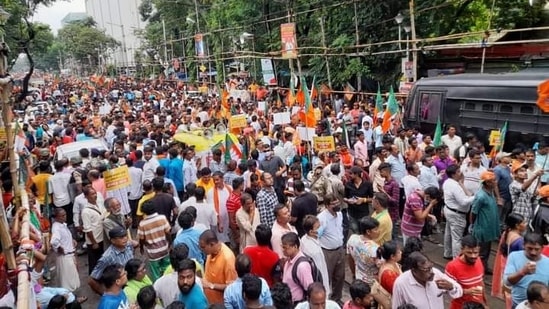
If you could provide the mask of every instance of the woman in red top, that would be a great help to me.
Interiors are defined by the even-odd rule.
[[[398,277],[402,272],[399,263],[401,259],[402,255],[402,251],[399,245],[394,241],[390,241],[385,243],[377,249],[378,259],[382,258],[385,262],[381,266],[378,273],[378,279],[381,286],[390,293],[392,294],[394,283]]]

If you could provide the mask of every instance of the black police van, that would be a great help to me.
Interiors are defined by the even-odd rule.
[[[537,91],[538,85],[549,78],[549,74],[531,73],[475,74],[463,74],[422,79],[416,82],[410,93],[405,108],[405,121],[408,126],[419,126],[421,132],[433,134],[439,117],[444,125],[452,124],[457,126],[462,138],[468,133],[474,133],[479,140],[488,143],[490,131],[501,129],[505,122],[508,121],[508,128],[504,148],[510,151],[517,143],[521,143],[527,147],[532,147],[534,143],[543,140],[549,140],[549,113],[544,113],[536,104],[538,96]]]

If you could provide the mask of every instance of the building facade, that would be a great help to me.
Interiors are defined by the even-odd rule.
[[[99,29],[104,29],[106,33],[122,44],[117,50],[111,51],[103,51],[102,54],[105,55],[104,63],[108,64],[112,64],[119,68],[135,68],[134,54],[141,46],[141,41],[137,34],[140,30],[144,30],[146,23],[142,21],[139,12],[139,6],[142,0],[86,0],[86,13],[94,19]]]

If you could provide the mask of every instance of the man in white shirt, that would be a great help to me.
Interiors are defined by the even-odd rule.
[[[464,162],[461,166],[461,171],[463,174],[464,179],[463,183],[465,188],[474,196],[481,188],[480,179],[480,175],[487,169],[481,165],[481,155],[479,151],[474,149],[469,151],[468,156],[470,161],[466,163]]]
[[[439,183],[438,174],[435,166],[434,165],[434,161],[432,156],[428,155],[424,155],[422,159],[422,165],[420,169],[420,174],[418,178],[423,190],[429,187],[434,187],[439,188]]]
[[[129,169],[129,173],[131,181],[130,186],[128,189],[129,192],[128,197],[128,201],[130,206],[132,218],[132,226],[137,229],[138,222],[136,212],[137,212],[137,208],[139,201],[143,194],[142,185],[142,181],[143,171],[139,168],[133,166],[133,161],[130,159],[126,159],[126,164]]]
[[[80,283],[78,271],[75,258],[75,249],[76,241],[73,240],[71,233],[66,223],[66,213],[64,209],[60,208],[56,208],[54,211],[54,221],[52,225],[51,235],[51,241],[50,241],[53,251],[56,253],[55,260],[57,276],[60,287],[65,288],[72,292],[80,287]]]
[[[421,190],[423,188],[422,187],[419,181],[418,177],[420,174],[420,169],[418,165],[414,163],[411,163],[406,165],[406,169],[408,174],[402,178],[402,183],[404,190],[405,196],[406,198],[413,192],[417,190]]]
[[[451,259],[459,255],[461,250],[461,239],[465,230],[467,222],[467,215],[475,196],[468,194],[463,185],[463,175],[457,165],[451,165],[446,170],[446,174],[449,178],[443,183],[444,201],[446,205],[444,209],[444,215],[446,219],[446,225],[444,239],[444,259]]]
[[[190,149],[187,149],[183,151],[184,162],[183,163],[183,178],[184,186],[186,186],[190,183],[195,183],[198,179],[197,175],[198,169],[193,159],[195,154],[194,150]]]
[[[449,148],[449,152],[450,156],[454,156],[456,150],[460,148],[462,145],[462,140],[460,136],[455,135],[457,128],[453,125],[449,125],[448,128],[447,134],[442,136],[441,138],[441,142]]]
[[[153,178],[156,177],[156,170],[159,165],[160,167],[160,165],[157,159],[153,157],[153,148],[147,145],[144,149],[144,158],[146,162],[144,163],[143,170],[142,179],[143,183],[146,180],[152,181]]]
[[[325,259],[332,292],[330,299],[340,303],[341,301],[345,275],[345,257],[346,253],[343,244],[344,239],[343,228],[343,215],[341,211],[341,205],[339,201],[330,196],[326,196],[324,200],[326,208],[317,216],[320,222],[321,227],[323,231],[322,235],[319,235],[319,240]]]
[[[65,157],[55,163],[54,166],[56,171],[55,174],[48,179],[48,193],[53,195],[53,203],[56,208],[61,208],[65,209],[67,216],[66,222],[69,226],[73,224],[73,208],[69,192],[69,185],[71,177],[71,174],[64,171],[64,167],[68,165],[68,161]]]
[[[88,202],[86,206],[82,211],[82,225],[88,252],[88,272],[90,275],[97,263],[103,254],[104,250],[103,245],[104,235],[103,222],[106,212],[102,206],[98,204],[98,194],[91,186],[87,186],[82,190]]]

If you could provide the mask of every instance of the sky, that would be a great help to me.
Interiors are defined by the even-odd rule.
[[[85,12],[85,0],[57,0],[51,7],[40,6],[34,16],[34,21],[41,22],[50,25],[52,31],[56,34],[61,27],[61,21],[68,13],[77,12]]]

